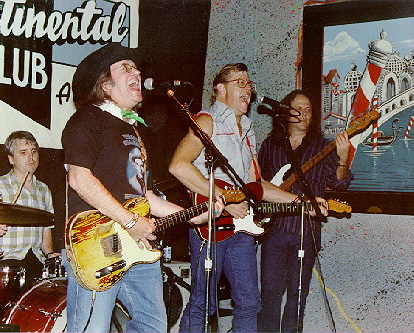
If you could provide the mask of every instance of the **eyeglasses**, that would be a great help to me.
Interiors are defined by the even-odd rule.
[[[240,77],[240,78],[232,80],[224,81],[225,82],[233,82],[237,81],[237,83],[240,88],[244,88],[248,85],[250,85],[251,89],[251,90],[255,91],[257,86],[255,82],[248,80],[242,77]]]
[[[134,69],[135,70],[137,70],[139,69],[135,66],[137,65],[132,65],[125,63],[124,62],[121,66],[113,70],[119,69],[123,69],[123,70],[128,73],[132,73]]]

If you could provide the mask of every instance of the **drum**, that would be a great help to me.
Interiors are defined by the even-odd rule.
[[[5,314],[6,308],[7,303],[18,295],[25,282],[25,272],[24,268],[18,267],[11,267],[5,266],[0,268],[0,318]]]
[[[61,257],[55,257],[53,258],[47,259],[44,264],[43,270],[42,273],[42,279],[60,278],[65,277],[66,277],[66,272],[64,267],[62,264]]]
[[[47,279],[39,282],[24,292],[15,302],[11,302],[11,306],[7,311],[1,324],[11,326],[18,326],[21,332],[63,332],[66,328],[66,297],[67,279]]]
[[[27,290],[15,301],[11,302],[11,306],[7,311],[0,325],[0,331],[3,332],[3,328],[9,331],[32,332],[66,332],[67,317],[66,308],[67,279],[57,278],[55,279],[46,279],[41,281]],[[129,315],[120,302],[117,301],[111,319],[111,332],[125,332],[126,325],[130,319]]]
[[[1,267],[0,270],[0,288],[1,290],[8,289],[16,289],[16,291],[19,291],[22,286],[24,285],[25,281],[25,269],[20,267],[9,267],[5,266],[7,267]]]

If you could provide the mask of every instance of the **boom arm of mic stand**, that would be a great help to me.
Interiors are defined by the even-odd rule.
[[[190,125],[194,131],[199,137],[205,147],[214,159],[218,160],[220,164],[226,167],[231,173],[242,187],[243,191],[253,207],[256,207],[260,202],[253,193],[246,185],[243,180],[239,177],[228,161],[215,146],[208,136],[201,128],[191,115],[187,107],[183,105],[177,100],[173,94],[171,95],[177,103],[181,106],[181,110],[186,114],[190,121]]]

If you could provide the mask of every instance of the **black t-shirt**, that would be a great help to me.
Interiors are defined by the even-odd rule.
[[[132,197],[145,196],[145,178],[143,174],[143,165],[139,140],[132,126],[122,120],[95,106],[86,106],[74,113],[67,123],[62,134],[62,141],[65,157],[65,163],[90,169],[94,176],[98,178],[108,191],[121,203]],[[68,197],[69,205],[69,215],[93,208],[81,199],[73,190],[69,189]]]

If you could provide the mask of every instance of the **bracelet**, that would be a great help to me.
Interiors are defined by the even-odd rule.
[[[340,164],[338,161],[337,165],[341,167],[347,167],[347,164]]]
[[[53,254],[53,252],[50,252],[45,255],[45,256],[47,260],[49,256]]]
[[[122,225],[121,223],[121,227],[125,230],[130,229],[137,223],[140,216],[138,214],[134,214],[134,215],[130,222],[129,221],[126,225]]]

